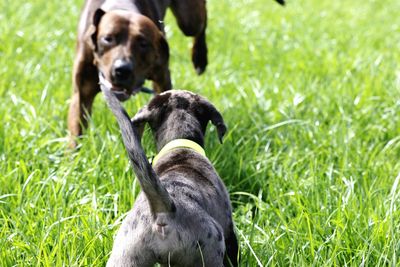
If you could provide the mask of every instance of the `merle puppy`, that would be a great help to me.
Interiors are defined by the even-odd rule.
[[[140,110],[131,122],[127,114],[111,91],[103,83],[102,88],[107,102],[117,119],[121,129],[122,137],[134,170],[143,191],[138,196],[133,208],[124,220],[116,236],[112,252],[107,266],[125,266],[150,267],[157,263],[163,266],[176,266],[187,267],[206,266],[210,267],[237,266],[238,243],[233,228],[232,211],[227,190],[211,163],[205,156],[203,148],[205,131],[208,121],[214,123],[221,141],[226,129],[222,117],[215,107],[204,98],[186,91],[171,90],[154,97],[147,106]],[[162,149],[152,167],[149,163],[141,146],[138,131],[145,123],[149,123],[156,141],[158,150]]]

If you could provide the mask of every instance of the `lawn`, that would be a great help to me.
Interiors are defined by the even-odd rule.
[[[210,99],[224,116],[229,131],[222,145],[218,143],[215,129],[209,126],[205,150],[230,191],[237,234],[240,240],[241,266],[400,266],[400,0],[340,1],[325,0],[289,1],[285,9],[271,0],[208,0],[208,24],[209,66],[203,76],[196,76],[190,61],[191,41],[180,32],[170,12],[166,19],[166,30],[171,50],[171,72],[175,87],[193,91]],[[78,17],[83,1],[1,0],[0,8],[0,266],[104,266],[111,249],[114,235],[140,189],[130,168],[116,122],[100,94],[96,99],[90,127],[80,142],[80,151],[66,154],[67,139],[66,120],[71,92],[71,73]],[[140,94],[124,104],[131,116],[150,99],[150,95]],[[147,129],[143,142],[148,156],[156,154],[150,133]]]

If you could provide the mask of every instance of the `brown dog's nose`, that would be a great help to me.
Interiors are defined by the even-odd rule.
[[[113,69],[112,74],[114,78],[117,82],[124,82],[130,79],[133,71],[133,66],[132,62],[126,60],[120,59],[116,59],[113,65]]]

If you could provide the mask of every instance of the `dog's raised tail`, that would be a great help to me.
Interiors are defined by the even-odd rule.
[[[107,104],[115,116],[120,127],[122,138],[134,171],[139,181],[140,185],[148,200],[153,214],[165,212],[175,212],[175,207],[173,202],[165,188],[162,186],[158,177],[154,171],[145,154],[141,145],[140,140],[136,131],[132,124],[130,119],[124,108],[122,107],[120,102],[112,92],[110,87],[100,74],[100,87],[104,94]]]

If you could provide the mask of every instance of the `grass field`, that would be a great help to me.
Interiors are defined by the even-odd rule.
[[[190,40],[182,35],[170,13],[166,20],[168,37],[171,50],[171,70],[175,87],[194,91],[210,99],[221,111],[230,130],[223,145],[218,144],[214,128],[209,128],[205,150],[230,191],[238,236],[240,240],[241,266],[400,266],[400,21],[398,0],[342,1],[320,0],[290,1],[284,9],[271,0],[210,0],[208,4],[208,21],[209,67],[204,75],[197,77],[191,65],[189,54]],[[0,8],[0,266],[104,266],[111,249],[114,235],[126,213],[131,207],[139,188],[130,168],[117,126],[102,97],[97,97],[90,129],[81,142],[81,150],[72,154],[64,154],[67,143],[66,119],[71,89],[71,67],[74,53],[76,26],[82,1],[1,0]],[[124,105],[132,115],[150,99],[149,95],[139,95]],[[156,153],[148,130],[144,139],[144,146],[149,156]]]

